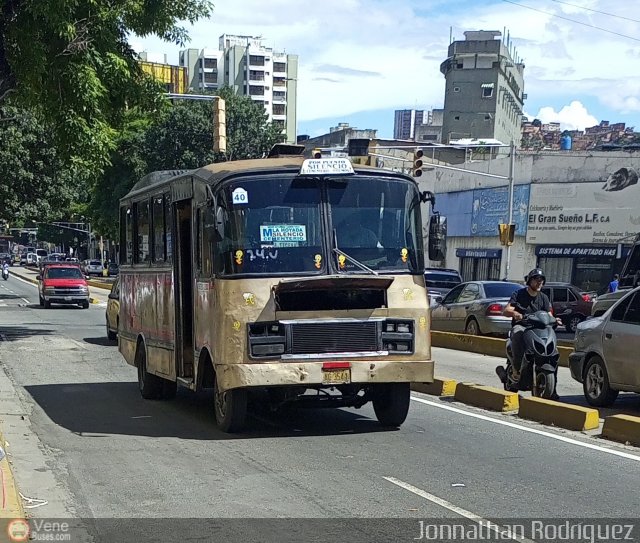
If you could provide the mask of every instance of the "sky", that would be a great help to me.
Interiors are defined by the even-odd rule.
[[[379,138],[393,137],[394,110],[399,109],[430,109],[443,107],[445,80],[439,69],[451,40],[463,40],[466,30],[497,30],[508,35],[512,46],[524,65],[525,114],[532,120],[537,117],[543,122],[561,122],[561,128],[583,130],[602,121],[623,122],[640,130],[640,0],[613,2],[606,0],[368,0],[324,0],[317,2],[286,0],[215,0],[212,17],[187,26],[191,41],[182,47],[151,37],[130,37],[134,50],[166,55],[169,63],[178,65],[178,51],[186,47],[217,49],[219,36],[224,33],[263,37],[265,46],[299,56],[298,93],[298,134],[321,135],[342,121],[360,129],[377,129]]]

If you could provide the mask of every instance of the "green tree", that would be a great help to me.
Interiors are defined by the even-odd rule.
[[[159,107],[159,86],[142,72],[128,40],[132,33],[141,36],[155,35],[169,42],[181,45],[187,40],[187,31],[177,21],[193,22],[212,13],[211,0],[4,0],[0,15],[0,104],[7,99],[18,105],[40,110],[44,118],[51,123],[56,140],[67,154],[81,158],[91,165],[104,166],[114,143],[126,107],[140,106],[149,112]]]
[[[213,101],[178,100],[153,122],[140,118],[139,114],[131,113],[129,123],[118,141],[118,145],[111,157],[111,164],[99,178],[93,190],[88,212],[95,230],[117,240],[118,210],[119,199],[123,197],[144,174],[154,171],[167,170],[195,169],[214,162],[263,157],[275,143],[282,140],[280,130],[269,122],[263,106],[246,96],[237,96],[228,88],[222,88],[221,93],[226,102],[227,154],[216,154],[213,150]]]
[[[86,174],[75,165],[64,159],[52,144],[50,133],[47,124],[38,116],[8,106],[0,107],[0,116],[13,119],[0,124],[0,172],[3,172],[0,181],[0,219],[4,219],[12,225],[22,225],[30,221],[48,221],[60,219],[66,216],[73,202],[87,200]]]

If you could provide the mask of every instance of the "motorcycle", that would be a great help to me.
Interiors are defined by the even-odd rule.
[[[525,349],[525,354],[521,369],[519,381],[513,378],[513,354],[511,346],[511,338],[507,339],[506,348],[507,363],[506,367],[498,366],[496,372],[503,383],[505,390],[513,392],[524,391],[531,391],[533,396],[550,399],[555,396],[559,355],[557,348],[557,341],[555,330],[557,323],[556,318],[545,311],[538,311],[525,317],[517,323],[526,328],[523,338]]]
[[[7,280],[9,276],[9,272],[8,268],[3,268],[2,271],[2,276],[5,281]]]

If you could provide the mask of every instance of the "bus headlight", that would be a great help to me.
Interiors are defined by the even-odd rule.
[[[273,357],[285,354],[286,338],[284,326],[275,320],[274,322],[258,322],[248,324],[248,331],[249,351],[251,357]]]
[[[383,323],[381,336],[383,349],[391,353],[411,353],[414,351],[415,329],[413,320],[388,319]]]

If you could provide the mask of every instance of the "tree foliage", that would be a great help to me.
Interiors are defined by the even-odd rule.
[[[276,142],[283,140],[280,130],[269,122],[263,106],[249,97],[235,95],[230,88],[224,88],[219,91],[226,103],[227,151],[225,155],[213,153],[213,125],[214,105],[212,101],[179,100],[152,121],[135,112],[130,113],[126,129],[119,138],[117,147],[111,156],[111,164],[98,179],[93,191],[88,213],[96,230],[112,239],[117,239],[118,211],[119,199],[123,197],[144,174],[154,171],[165,170],[195,169],[214,162],[263,157]]]
[[[0,181],[0,218],[12,225],[23,225],[30,221],[47,221],[58,220],[67,216],[73,202],[86,201],[88,194],[85,175],[78,167],[62,157],[53,145],[48,126],[41,118],[29,112],[6,106],[0,109],[0,115],[13,120],[0,123],[0,170],[2,177]]]
[[[156,35],[169,42],[183,45],[187,38],[187,31],[177,21],[193,22],[212,13],[211,0],[5,0],[0,11],[0,104],[8,99],[21,106],[39,109],[46,120],[50,122],[56,141],[65,153],[81,158],[89,164],[101,166],[105,163],[113,146],[124,110],[136,106],[152,111],[159,107],[159,86],[149,77],[144,75],[128,42],[132,33],[141,36]]]

